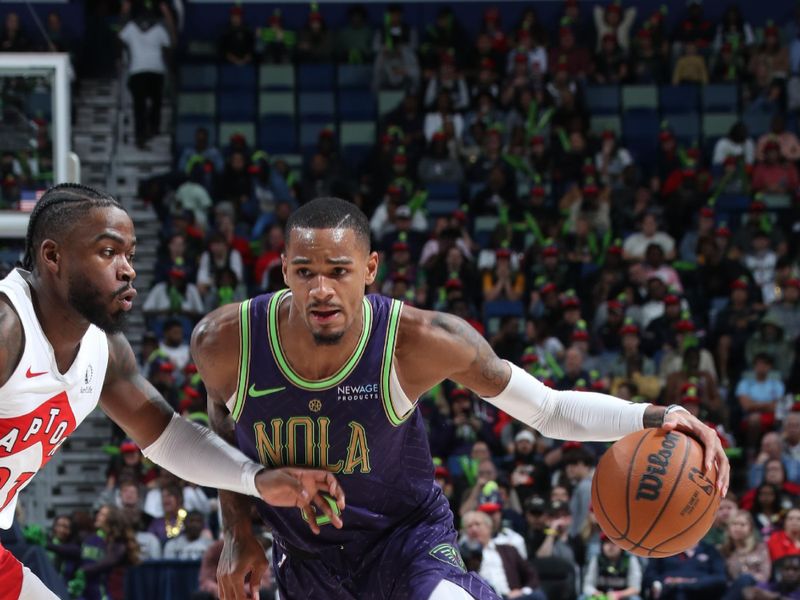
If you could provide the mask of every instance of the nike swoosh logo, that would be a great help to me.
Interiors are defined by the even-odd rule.
[[[279,387],[260,390],[254,388],[256,387],[252,383],[248,391],[249,396],[256,398],[268,395],[279,392],[286,389],[286,387]]]
[[[35,373],[31,371],[31,367],[29,367],[26,372],[26,378],[32,378],[40,376],[45,374],[48,372],[37,372]]]

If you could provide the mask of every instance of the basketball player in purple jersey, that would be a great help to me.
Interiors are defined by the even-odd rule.
[[[716,462],[720,492],[727,491],[729,466],[715,432],[680,408],[633,404],[603,394],[551,390],[519,368],[497,357],[483,337],[456,316],[417,309],[379,295],[365,296],[364,290],[376,277],[379,256],[370,250],[368,220],[355,205],[332,197],[313,201],[296,210],[287,221],[283,273],[288,289],[224,307],[207,316],[193,332],[192,352],[208,391],[212,426],[251,458],[271,468],[292,465],[312,466],[336,473],[348,499],[341,530],[328,525],[329,517],[256,503],[258,511],[274,532],[273,568],[281,599],[391,600],[433,600],[498,599],[496,594],[477,574],[466,572],[457,550],[453,518],[441,489],[436,484],[423,421],[415,406],[418,397],[446,378],[465,386],[520,421],[550,437],[577,440],[613,440],[644,427],[679,428],[704,442],[707,469]],[[226,543],[217,573],[222,600],[245,598],[244,578],[257,583],[267,564],[250,528],[250,498],[222,491],[221,498]],[[319,534],[310,533],[307,521],[318,522]]]

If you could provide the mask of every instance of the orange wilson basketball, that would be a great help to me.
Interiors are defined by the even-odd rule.
[[[693,546],[707,533],[713,522],[720,499],[716,486],[716,466],[708,473],[703,473],[703,446],[692,437],[676,431],[667,433],[660,429],[651,428],[630,434],[613,444],[600,459],[594,475],[592,487],[592,507],[601,529],[620,547],[640,556],[660,558],[677,554]]]

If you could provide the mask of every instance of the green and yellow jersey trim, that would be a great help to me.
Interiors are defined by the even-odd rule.
[[[391,305],[381,369],[381,394],[383,406],[387,417],[392,425],[397,427],[403,424],[413,413],[413,409],[404,415],[398,415],[392,402],[391,395],[391,387],[390,382],[392,362],[396,345],[398,328],[403,305],[403,303],[397,300],[393,300]]]
[[[239,378],[236,393],[236,397],[233,409],[231,415],[234,420],[238,422],[242,412],[247,393],[247,384],[249,377],[251,348],[250,333],[250,299],[241,302],[239,309],[239,329],[240,337],[239,360]]]
[[[285,357],[281,348],[278,321],[279,305],[289,290],[282,290],[275,293],[270,300],[268,310],[268,337],[272,353],[278,367],[287,380],[300,389],[311,391],[320,391],[334,387],[346,379],[353,371],[361,359],[368,343],[372,327],[372,307],[366,296],[362,301],[362,331],[355,349],[351,356],[338,372],[330,377],[320,380],[309,380],[302,377],[294,371]]]

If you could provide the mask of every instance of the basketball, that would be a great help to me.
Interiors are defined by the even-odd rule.
[[[720,499],[716,484],[716,466],[708,473],[703,473],[703,446],[693,438],[680,432],[650,428],[627,435],[612,445],[600,459],[592,481],[592,504],[594,513],[603,532],[620,547],[639,556],[661,558],[677,554],[693,546],[707,533],[713,522]]]

